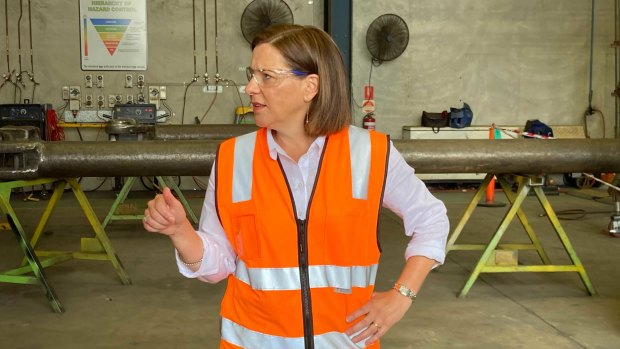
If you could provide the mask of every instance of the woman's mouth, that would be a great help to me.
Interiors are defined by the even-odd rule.
[[[261,109],[265,107],[265,105],[263,104],[253,102],[252,104],[253,110],[253,112],[257,112],[256,111]]]

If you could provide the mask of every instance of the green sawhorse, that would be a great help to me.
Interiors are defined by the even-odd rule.
[[[489,242],[485,244],[457,244],[456,242],[478,203],[484,195],[487,186],[495,175],[488,173],[482,182],[447,242],[447,252],[458,250],[483,250],[482,254],[461,291],[459,297],[466,296],[476,280],[481,273],[516,272],[577,272],[590,295],[595,295],[596,292],[566,233],[562,227],[542,188],[544,181],[544,177],[536,176],[502,174],[496,176],[510,204],[509,208]],[[533,190],[563,246],[573,264],[557,265],[552,264],[532,227],[529,223],[521,206],[531,189]],[[542,261],[542,265],[500,265],[494,263],[494,254],[498,251],[517,251],[520,250],[535,250]],[[499,244],[509,225],[516,215],[519,219],[530,240],[530,244]],[[515,179],[518,184],[517,192],[513,193],[509,180]]]
[[[7,182],[0,182],[0,210],[9,217],[25,257],[21,267],[5,271],[0,273],[0,282],[29,284],[40,283],[44,288],[54,311],[62,313],[63,309],[46,277],[43,268],[71,259],[106,260],[111,262],[123,285],[130,285],[131,281],[124,268],[103,228],[79,184],[75,178],[61,179],[47,179],[11,181]],[[37,243],[51,216],[62,196],[68,184],[70,187],[95,233],[95,238],[81,238],[81,251],[42,251],[36,250]],[[53,192],[34,232],[29,245],[24,230],[17,216],[10,203],[11,189],[46,184],[53,184]],[[35,277],[23,275],[33,271]],[[39,261],[39,257],[47,257]]]
[[[137,178],[135,177],[129,177],[126,181],[121,189],[110,210],[106,216],[102,224],[104,228],[113,220],[140,220],[145,216],[142,214],[115,214],[118,208],[126,199]],[[156,179],[162,187],[169,186],[175,192],[186,211],[194,223],[198,224],[198,219],[176,183],[169,177],[155,176]]]
[[[17,228],[15,223],[11,215],[7,214],[7,219],[11,229],[14,233],[29,265],[0,274],[0,282],[28,284],[42,284],[47,298],[55,312],[60,313],[64,312],[64,308],[61,304],[52,286],[48,281],[43,268],[52,264],[69,259],[68,257],[59,258],[55,260],[51,258],[45,260],[45,266],[40,262],[28,240]],[[22,275],[33,271],[34,276]]]

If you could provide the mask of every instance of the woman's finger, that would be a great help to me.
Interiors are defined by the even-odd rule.
[[[375,327],[376,331],[366,340],[365,344],[367,345],[371,345],[378,341],[388,330],[390,326],[382,325],[378,324],[380,323],[374,322],[373,323],[373,327]]]
[[[361,342],[365,340],[368,345],[374,338],[374,342],[385,332],[382,326],[377,322],[371,322],[364,330],[354,336],[351,340],[355,343]]]

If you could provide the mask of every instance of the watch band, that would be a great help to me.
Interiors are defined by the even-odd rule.
[[[404,296],[409,298],[412,302],[415,301],[415,300],[417,296],[412,290],[405,286],[401,284],[397,283],[396,282],[392,288]]]

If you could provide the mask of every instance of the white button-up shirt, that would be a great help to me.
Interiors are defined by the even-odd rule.
[[[391,144],[385,190],[382,204],[403,219],[405,234],[411,238],[405,251],[405,259],[418,255],[435,260],[438,265],[443,263],[445,256],[445,249],[449,226],[445,205],[430,193],[423,182],[415,176],[414,169],[409,166],[394,146]],[[215,168],[211,172],[201,215],[198,232],[202,240],[204,249],[203,260],[199,269],[195,273],[182,263],[177,253],[177,263],[180,271],[184,276],[214,283],[220,281],[235,271],[236,254],[227,238],[216,212],[215,203]],[[275,160],[279,158],[289,183],[297,211],[297,218],[304,219],[313,187],[320,159],[325,143],[325,136],[318,137],[311,145],[308,151],[295,163],[275,141],[271,132],[267,132],[267,140],[270,156]]]

